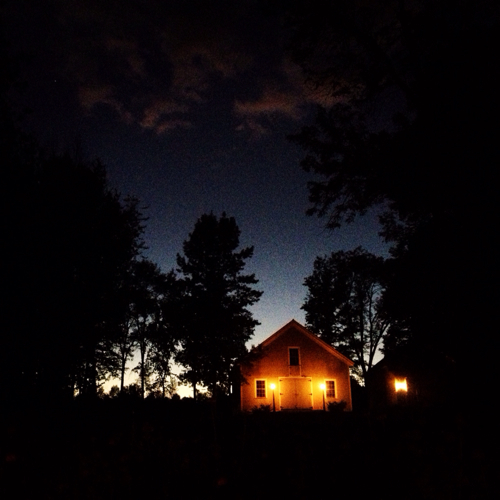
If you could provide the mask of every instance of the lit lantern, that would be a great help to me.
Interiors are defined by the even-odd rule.
[[[395,379],[395,391],[398,392],[407,392],[408,390],[407,386],[407,382],[406,378],[402,379]]]
[[[326,387],[324,383],[321,383],[320,386],[321,391],[322,389],[323,403],[323,411],[326,411],[325,398],[325,387]]]
[[[274,383],[271,383],[269,387],[270,387],[270,388],[273,392],[273,412],[275,412],[275,395],[274,391],[276,386]]]

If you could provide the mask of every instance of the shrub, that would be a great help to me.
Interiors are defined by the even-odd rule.
[[[255,406],[252,408],[251,412],[254,413],[270,413],[271,411],[271,406],[270,404],[266,405],[265,404],[261,404],[259,407]]]
[[[343,399],[342,401],[338,402],[329,402],[327,407],[329,412],[337,413],[341,413],[345,411],[347,404]]]

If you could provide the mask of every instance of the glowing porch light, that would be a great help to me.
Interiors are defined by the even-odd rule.
[[[326,383],[321,383],[320,386],[321,392],[322,390],[322,395],[323,411],[326,411],[325,393],[325,391]]]
[[[273,401],[273,412],[277,411],[276,410],[275,401],[275,391],[274,393],[275,387],[276,387],[274,383],[271,383],[269,386],[272,391]]]
[[[406,378],[402,379],[395,379],[395,391],[398,392],[407,392],[408,390],[407,386],[407,382]]]

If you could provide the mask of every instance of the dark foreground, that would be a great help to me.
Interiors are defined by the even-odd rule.
[[[379,415],[316,413],[279,414],[265,413],[240,415],[209,403],[195,404],[189,400],[177,401],[145,401],[140,404],[123,401],[99,401],[43,412],[37,409],[2,416],[0,434],[0,498],[75,499],[189,498],[200,499],[223,498],[239,499],[276,498],[295,499],[353,497],[416,499],[474,499],[495,497],[493,468],[489,458],[493,439],[490,427],[481,415],[448,410],[419,410],[398,407]]]

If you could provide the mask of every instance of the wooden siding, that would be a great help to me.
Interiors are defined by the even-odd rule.
[[[292,395],[283,393],[283,387],[290,387],[292,382],[284,383],[284,378],[294,379],[299,378],[310,380],[310,389],[306,389],[307,394],[296,398],[299,402],[298,406],[304,409],[311,408],[315,410],[322,410],[325,392],[320,386],[327,380],[335,380],[336,398],[325,398],[325,403],[345,401],[347,405],[347,411],[352,409],[349,372],[350,361],[332,348],[317,340],[300,325],[293,320],[281,330],[279,335],[261,343],[261,356],[251,363],[242,364],[242,373],[246,380],[241,387],[241,407],[245,412],[261,405],[270,405],[272,410],[274,392],[276,411],[287,409],[291,406],[290,399]],[[255,381],[257,380],[266,380],[266,398],[255,398]],[[289,347],[299,348],[299,366],[289,366]],[[309,387],[309,382],[298,383],[302,387]],[[271,383],[275,385],[274,391],[271,388]],[[295,381],[292,386],[298,387]]]

